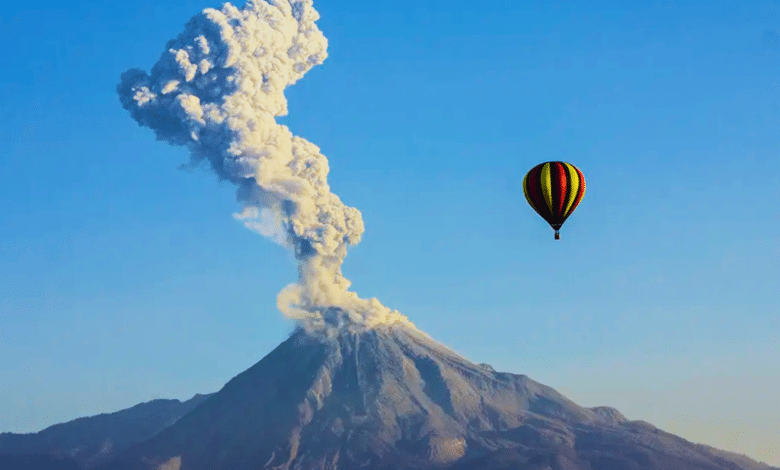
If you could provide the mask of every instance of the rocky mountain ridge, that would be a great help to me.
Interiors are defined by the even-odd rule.
[[[142,403],[121,411],[80,418],[64,423],[56,424],[36,433],[17,434],[13,433],[0,433],[0,456],[6,456],[7,462],[1,469],[9,468],[12,464],[19,466],[21,460],[28,460],[38,467],[44,468],[48,465],[55,465],[43,456],[48,456],[64,465],[66,461],[73,461],[83,468],[88,469],[106,462],[119,453],[158,434],[161,430],[171,425],[184,415],[205,401],[210,395],[195,394],[191,399],[184,401],[169,399],[160,399]]]
[[[641,421],[630,421],[612,407],[582,408],[551,388],[520,375],[498,372],[484,365],[473,364],[414,328],[394,327],[357,333],[345,331],[333,338],[313,337],[300,330],[248,370],[238,375],[200,406],[151,439],[136,446],[102,466],[99,470],[138,470],[142,469],[217,470],[272,469],[282,470],[423,469],[551,469],[574,470],[617,469],[776,470],[771,467],[737,455],[694,444]]]

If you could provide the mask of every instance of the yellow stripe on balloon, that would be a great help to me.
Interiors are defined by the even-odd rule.
[[[579,175],[575,168],[571,164],[565,163],[564,164],[567,168],[568,175],[570,188],[572,188],[568,192],[568,197],[566,203],[565,209],[562,216],[566,217],[569,213],[576,199],[579,192],[581,182],[580,181]]]
[[[551,164],[548,162],[544,164],[540,173],[540,182],[543,194],[547,205],[551,213],[555,213],[552,204],[552,194],[551,171]]]
[[[528,199],[528,175],[525,175],[525,178],[523,178],[523,194],[525,194],[525,198]]]
[[[523,180],[523,189],[526,199],[533,209],[538,212],[538,210],[535,205],[532,198],[529,193],[528,186],[528,175],[527,173]]]
[[[529,196],[527,186],[528,175],[526,174],[523,180],[523,188],[524,194],[527,200],[532,207],[533,209],[533,205]]]

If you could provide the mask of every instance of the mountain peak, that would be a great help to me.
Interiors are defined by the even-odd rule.
[[[532,462],[568,462],[551,468],[587,469],[595,459],[646,463],[645,468],[752,469],[757,467],[717,463],[710,453],[677,437],[629,420],[609,407],[583,408],[557,392],[522,375],[497,372],[483,365],[474,364],[418,330],[401,324],[365,330],[333,329],[329,335],[313,335],[299,329],[259,362],[230,381],[218,392],[157,436],[123,454],[104,469],[173,468],[188,470],[298,469],[497,468],[502,459],[525,464]]]

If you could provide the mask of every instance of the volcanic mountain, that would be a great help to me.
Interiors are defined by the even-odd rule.
[[[768,466],[744,457],[688,442],[642,421],[629,421],[616,410],[608,407],[582,408],[552,389],[521,375],[497,372],[489,366],[474,364],[410,326],[396,326],[356,332],[343,328],[330,335],[311,335],[300,329],[254,366],[232,379],[218,392],[155,437],[128,450],[99,469],[104,470],[170,469],[179,470],[221,470],[276,469],[280,470],[423,469],[622,469],[773,470]]]

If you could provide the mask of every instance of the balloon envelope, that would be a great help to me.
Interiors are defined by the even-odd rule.
[[[572,164],[559,161],[552,161],[538,164],[528,172],[523,181],[524,194],[529,204],[533,209],[547,221],[556,232],[579,204],[585,192],[585,180],[581,171]]]

